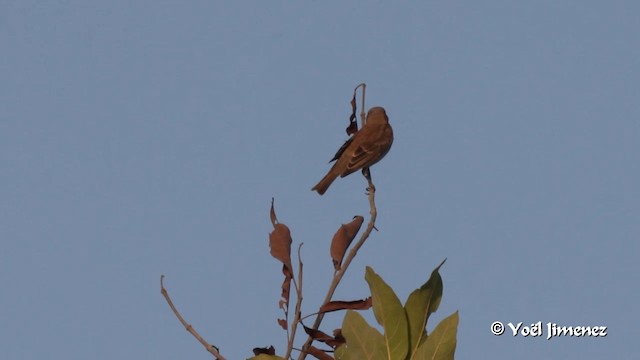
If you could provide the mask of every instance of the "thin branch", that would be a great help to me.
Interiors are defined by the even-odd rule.
[[[356,92],[358,88],[362,88],[362,95],[361,114],[361,123],[362,127],[364,126],[365,122],[365,99],[366,87],[366,83],[359,83],[354,89],[354,99],[355,97],[355,92]]]
[[[288,313],[288,304],[286,304],[286,309],[283,309],[285,324],[286,322],[286,336],[287,342],[289,342],[290,336],[289,328],[288,326],[289,322]]]
[[[365,230],[358,241],[353,247],[343,262],[340,270],[335,273],[325,298],[322,304],[323,306],[331,301],[337,287],[350,264],[357,254],[358,250],[362,247],[372,231],[375,227],[375,221],[377,217],[377,210],[375,204],[375,187],[370,177],[368,177],[369,187],[368,197],[370,206],[370,213],[371,217]],[[313,339],[310,335],[302,347],[298,360],[305,360],[307,353],[307,349],[311,346]],[[319,313],[312,327],[313,331],[318,329],[324,317],[324,313]]]
[[[366,84],[364,83],[362,83],[362,95],[361,114],[361,120],[363,128],[365,124],[365,110],[366,112],[365,106],[365,102]]]
[[[208,343],[192,326],[186,322],[177,309],[174,305],[170,298],[166,289],[164,288],[163,283],[164,275],[161,275],[160,281],[161,287],[161,293],[165,298],[168,304],[178,319],[189,333],[191,333],[205,348],[209,352],[218,360],[227,360],[219,353],[218,348]]]
[[[357,254],[358,250],[362,247],[373,229],[375,229],[375,221],[377,217],[377,210],[375,204],[375,187],[372,181],[369,168],[364,168],[363,172],[369,184],[368,191],[368,196],[370,207],[370,213],[371,217],[365,230],[358,241],[353,247],[343,262],[341,268],[335,272],[333,278],[323,302],[323,306],[331,301],[337,287],[353,259]],[[362,127],[364,127],[366,122],[365,106],[366,84],[361,82],[354,90],[354,93],[358,88],[362,88],[361,121]],[[305,360],[307,352],[313,341],[313,339],[310,335],[302,347],[298,360]],[[324,313],[319,313],[312,327],[313,331],[318,329],[324,317]]]
[[[291,351],[292,353],[296,333],[297,327],[301,320],[301,306],[303,297],[302,293],[303,279],[303,264],[301,260],[301,248],[304,243],[300,243],[298,250],[298,256],[299,266],[298,279],[299,287],[296,287],[296,292],[297,300],[296,302],[294,319],[291,325],[291,335],[289,338],[286,355],[283,357],[286,359],[290,359]]]

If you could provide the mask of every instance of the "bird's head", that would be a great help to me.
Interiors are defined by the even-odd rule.
[[[377,107],[372,107],[368,112],[366,120],[367,120],[367,123],[381,124],[388,123],[388,118],[386,112],[384,108],[379,106],[375,106]]]

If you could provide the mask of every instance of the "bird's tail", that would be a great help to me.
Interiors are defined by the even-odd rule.
[[[310,190],[315,191],[317,191],[319,195],[323,195],[327,190],[336,178],[337,178],[338,174],[333,172],[333,168]]]

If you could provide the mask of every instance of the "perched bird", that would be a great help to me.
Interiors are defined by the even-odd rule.
[[[330,162],[336,160],[334,165],[320,182],[313,187],[311,191],[317,191],[320,195],[324,194],[332,183],[338,176],[344,177],[358,170],[369,167],[381,160],[388,153],[393,141],[393,132],[384,108],[380,107],[373,107],[368,112],[365,125],[349,139],[345,143],[338,151],[334,157]]]

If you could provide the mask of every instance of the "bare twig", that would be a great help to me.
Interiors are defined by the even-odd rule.
[[[375,221],[377,217],[377,210],[375,206],[375,187],[372,181],[369,167],[362,170],[368,182],[368,196],[370,207],[370,213],[371,217],[365,230],[358,241],[353,247],[343,262],[341,268],[335,272],[332,280],[322,305],[324,305],[331,301],[337,287],[353,259],[357,253],[369,236],[372,230],[375,229]],[[363,128],[366,122],[365,103],[366,83],[361,83],[354,88],[354,93],[358,88],[362,88],[361,121]],[[298,360],[305,360],[307,352],[314,340],[310,335],[302,347]],[[318,329],[324,317],[324,313],[319,313],[312,327],[315,331]]]
[[[369,176],[369,191],[368,196],[370,207],[370,213],[371,217],[365,230],[358,241],[353,247],[343,262],[341,268],[335,273],[325,298],[322,305],[324,305],[330,302],[334,294],[337,287],[350,264],[357,254],[358,250],[362,247],[372,231],[375,227],[375,221],[377,217],[377,210],[375,204],[375,187]],[[310,335],[302,347],[298,360],[304,360],[307,354],[307,352],[313,341],[313,339]],[[317,331],[324,317],[324,313],[319,313],[312,327],[312,328]]]
[[[285,329],[286,331],[286,335],[287,343],[288,343],[290,338],[290,334],[288,324],[289,324],[288,311],[288,304],[286,304],[286,309],[283,309],[285,324],[287,325]]]
[[[293,349],[294,342],[297,328],[301,320],[301,306],[303,298],[302,290],[303,282],[303,264],[301,260],[301,248],[304,243],[300,243],[298,250],[299,269],[298,270],[298,284],[299,284],[296,288],[296,293],[297,299],[295,309],[295,313],[293,322],[291,324],[291,334],[288,341],[287,351],[284,357],[286,359],[290,359],[291,353]]]
[[[161,287],[161,293],[165,298],[168,304],[178,319],[189,333],[191,333],[205,348],[209,352],[218,360],[227,360],[219,353],[218,348],[208,343],[192,326],[186,322],[177,309],[174,305],[170,298],[166,289],[164,288],[163,283],[164,275],[161,275],[160,281]]]
[[[361,119],[362,127],[364,127],[365,123],[365,110],[366,112],[365,103],[366,84],[362,83],[362,95],[361,114]]]
[[[365,83],[361,83],[355,87],[354,92],[354,99],[355,97],[355,92],[356,92],[358,88],[362,88],[362,95],[361,114],[361,119],[362,127],[364,126],[365,122],[365,99],[366,85]]]

